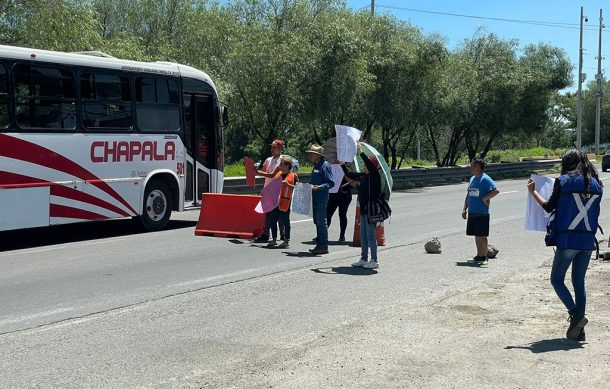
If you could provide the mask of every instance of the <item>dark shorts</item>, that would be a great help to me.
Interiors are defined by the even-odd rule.
[[[469,214],[468,216],[466,234],[469,236],[489,236],[489,228],[490,214]]]

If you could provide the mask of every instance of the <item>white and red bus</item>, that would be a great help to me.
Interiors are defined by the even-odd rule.
[[[99,53],[65,53],[5,46],[0,47],[0,231],[115,218],[138,217],[148,230],[159,230],[165,227],[173,210],[180,211],[186,207],[198,205],[203,192],[223,192],[223,143],[222,128],[226,123],[226,110],[219,101],[215,85],[208,75],[191,67],[170,63],[149,63],[121,60]]]

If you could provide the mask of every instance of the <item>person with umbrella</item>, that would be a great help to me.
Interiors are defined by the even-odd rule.
[[[364,267],[370,269],[377,269],[379,266],[377,252],[377,242],[375,234],[376,225],[369,222],[367,215],[367,208],[370,201],[381,197],[381,176],[379,170],[380,163],[378,158],[374,155],[367,156],[362,150],[361,143],[358,143],[358,152],[364,164],[364,172],[352,172],[347,169],[344,162],[340,162],[346,176],[351,179],[359,182],[357,186],[361,217],[360,221],[361,253],[360,259],[351,265],[355,267]],[[368,259],[368,252],[370,248],[370,262]]]
[[[310,162],[315,165],[310,176],[309,183],[312,187],[313,220],[316,227],[316,245],[310,252],[317,255],[322,254],[328,254],[328,228],[326,222],[326,211],[329,195],[329,189],[335,185],[331,167],[324,157],[324,148],[314,143],[310,149],[304,152],[308,154]]]

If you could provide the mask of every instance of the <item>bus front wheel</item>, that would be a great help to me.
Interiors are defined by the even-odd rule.
[[[162,180],[157,179],[149,182],[146,188],[143,204],[143,211],[140,217],[140,221],[144,228],[149,231],[158,231],[164,229],[169,221],[172,210],[172,199],[170,190]]]

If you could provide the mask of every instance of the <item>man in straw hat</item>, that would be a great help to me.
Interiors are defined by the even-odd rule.
[[[324,148],[314,143],[307,152],[310,162],[314,165],[309,182],[312,186],[313,221],[316,226],[317,235],[316,240],[316,246],[309,251],[316,255],[328,253],[328,232],[326,220],[326,209],[329,197],[329,190],[334,186],[334,182],[331,165],[324,159]]]

